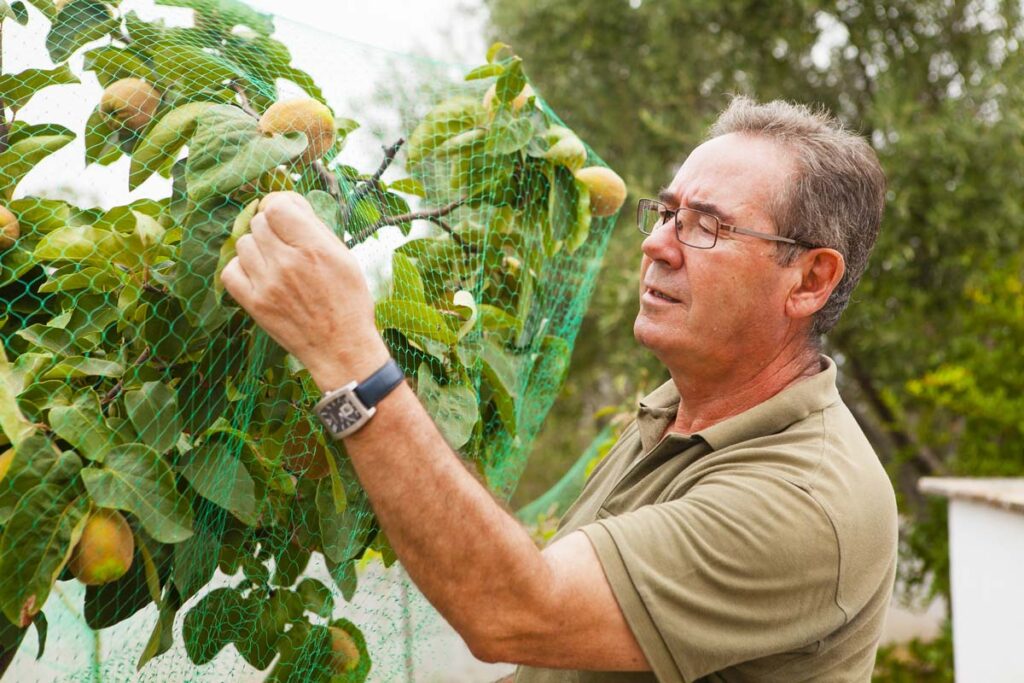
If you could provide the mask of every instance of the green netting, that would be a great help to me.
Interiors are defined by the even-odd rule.
[[[0,664],[14,680],[345,680],[390,680],[408,657],[412,599],[381,571],[395,561],[340,444],[327,439],[309,409],[320,394],[305,369],[260,331],[226,293],[218,277],[266,192],[285,189],[304,195],[323,222],[354,250],[375,293],[377,327],[446,439],[500,497],[512,493],[531,442],[557,394],[624,186],[527,85],[520,59],[498,44],[475,70],[374,51],[308,32],[319,59],[318,82],[275,36],[274,20],[233,0],[162,0],[144,17],[98,0],[0,2],[3,40],[20,46],[5,53],[0,86],[0,454]],[[46,180],[54,164],[82,171],[107,166],[118,187],[99,184],[90,190],[99,208]],[[358,106],[332,101],[354,78],[378,82],[375,96]],[[91,115],[70,124],[52,93],[95,104]]]

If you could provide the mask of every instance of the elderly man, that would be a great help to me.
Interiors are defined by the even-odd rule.
[[[226,288],[277,341],[305,364],[324,393],[358,380],[380,397],[377,415],[345,436],[346,448],[388,538],[412,579],[482,660],[521,663],[515,681],[869,681],[894,579],[897,533],[894,493],[879,461],[836,390],[836,365],[819,351],[819,337],[835,324],[864,268],[883,214],[885,179],[870,146],[825,115],[779,101],[763,105],[737,97],[714,125],[710,138],[692,152],[658,200],[641,200],[637,218],[644,233],[635,337],[663,362],[672,379],[641,401],[637,418],[593,475],[544,552],[452,453],[411,390],[388,372],[389,352],[374,327],[373,303],[354,258],[297,194],[268,196],[222,276]]]

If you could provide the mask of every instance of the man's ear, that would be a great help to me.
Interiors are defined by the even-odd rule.
[[[845,259],[838,251],[828,248],[817,248],[809,250],[798,258],[791,266],[801,278],[791,290],[786,303],[786,312],[789,317],[799,319],[810,317],[824,306],[831,294],[842,278],[845,271]]]

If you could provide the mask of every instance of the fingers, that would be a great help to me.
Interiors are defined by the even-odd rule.
[[[298,246],[322,236],[317,233],[325,229],[306,199],[296,192],[274,192],[265,196],[260,202],[257,217],[262,215],[270,229],[276,236],[289,245]]]
[[[237,256],[230,260],[221,272],[221,280],[227,292],[244,308],[248,309],[253,299],[254,285]]]

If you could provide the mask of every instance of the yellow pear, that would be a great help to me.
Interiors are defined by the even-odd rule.
[[[627,190],[624,182],[621,177],[609,168],[596,166],[579,169],[575,174],[576,178],[587,186],[590,196],[590,209],[592,215],[600,217],[613,215],[620,209],[627,196]]]
[[[13,246],[20,236],[20,226],[16,216],[8,209],[4,206],[0,205],[0,250],[5,250]]]
[[[338,674],[352,671],[358,666],[360,655],[357,645],[351,636],[341,628],[332,626],[328,629],[331,635],[331,648],[330,669],[333,673]]]
[[[259,122],[259,129],[266,135],[301,132],[306,135],[308,145],[301,158],[302,163],[310,163],[321,158],[336,142],[336,129],[334,117],[327,105],[311,98],[276,102],[264,113]]]
[[[115,581],[123,576],[132,564],[134,552],[134,538],[130,527],[124,517],[115,510],[100,508],[91,514],[86,524],[81,537],[72,554],[69,565],[71,572],[78,580],[87,585],[101,585]]]
[[[552,126],[545,134],[546,141],[551,145],[545,154],[545,158],[556,164],[565,166],[571,170],[576,171],[582,168],[586,162],[587,156],[587,151],[582,141],[570,129],[560,126]]]
[[[161,101],[161,94],[152,86],[139,78],[125,78],[114,82],[104,90],[100,103],[100,109],[114,127],[122,127],[137,131],[144,129],[151,121]]]

